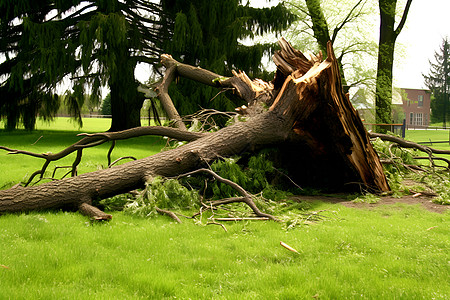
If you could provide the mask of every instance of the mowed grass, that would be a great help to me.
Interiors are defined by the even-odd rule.
[[[450,299],[450,289],[448,282],[450,271],[450,213],[440,214],[425,211],[421,207],[404,205],[381,206],[368,210],[348,208],[341,205],[317,201],[310,204],[309,212],[316,211],[328,217],[324,221],[287,230],[278,222],[243,222],[225,223],[228,232],[215,225],[204,226],[185,220],[183,224],[177,224],[164,215],[148,220],[113,211],[113,220],[107,223],[92,223],[85,217],[77,213],[65,212],[35,212],[0,216],[0,299],[261,299]],[[107,130],[108,124],[102,130],[98,127],[93,130],[44,130],[34,133],[21,132],[13,133],[0,132],[0,144],[14,147],[2,141],[14,142],[18,149],[40,145],[39,152],[58,151],[77,140],[74,136],[77,132],[94,132]],[[117,156],[137,151],[137,155],[148,156],[154,144],[161,148],[163,141],[153,139],[138,141],[131,140]],[[23,156],[3,154],[0,160],[21,157],[15,164],[7,164],[7,170],[1,168],[0,186],[8,183],[14,168],[26,170],[30,167]],[[104,149],[92,150],[91,166],[85,166],[87,170],[106,163],[107,145]],[[298,250],[299,255],[280,246],[280,240]],[[48,137],[48,145],[42,144]],[[40,136],[45,136],[32,145]]]
[[[164,217],[148,220],[129,216],[117,212],[110,223],[92,224],[77,213],[36,213],[0,216],[0,299],[166,299],[170,298],[195,299],[356,299],[448,299],[450,295],[448,280],[449,270],[449,216],[423,211],[420,207],[408,206],[383,207],[372,210],[356,210],[335,204],[315,203],[313,209],[328,210],[331,219],[312,225],[304,226],[288,231],[282,230],[282,225],[274,222],[247,222],[226,224],[228,233],[218,226],[201,226],[188,222],[177,224]],[[299,255],[280,246],[280,240],[299,250]]]
[[[82,133],[88,133],[103,132],[109,129],[110,123],[110,119],[95,119],[93,118],[83,119],[84,127],[81,129],[68,118],[58,118],[52,123],[38,122],[36,131],[31,131],[20,130],[9,132],[0,129],[0,146],[37,153],[46,153],[48,152],[57,153],[67,147],[81,139],[77,134]],[[0,189],[8,188],[21,181],[27,181],[31,174],[37,170],[41,169],[44,162],[42,159],[20,154],[10,154],[6,151],[0,149]],[[165,140],[160,137],[145,136],[133,139],[117,141],[111,157],[113,161],[118,158],[126,156],[133,156],[138,159],[154,154],[159,152],[165,144]],[[78,172],[83,173],[93,171],[107,167],[107,153],[111,145],[109,142],[99,146],[83,150],[83,158],[81,163],[78,168]],[[50,177],[53,171],[55,166],[71,166],[76,156],[75,152],[65,158],[50,164],[47,171],[46,177]],[[58,169],[56,175],[60,177],[70,170],[68,167],[64,169]],[[124,160],[122,163],[130,160]]]
[[[417,142],[429,147],[437,149],[450,151],[450,130],[408,130],[406,132],[405,139]],[[445,158],[450,160],[450,155],[437,154],[436,156]],[[444,162],[437,162],[438,166],[440,164],[445,166],[448,165]],[[426,163],[426,161],[422,159],[421,163]],[[428,156],[425,154],[424,152],[424,156]],[[444,143],[442,142],[447,141]],[[440,142],[442,143],[435,143]]]

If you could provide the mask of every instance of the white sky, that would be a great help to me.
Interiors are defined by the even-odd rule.
[[[442,43],[443,38],[447,36],[450,40],[450,0],[413,0],[411,5],[406,24],[396,41],[404,46],[404,54],[396,57],[397,63],[394,71],[395,85],[402,88],[424,88],[422,73],[428,74],[430,67],[429,60],[434,61],[434,53],[439,50]]]

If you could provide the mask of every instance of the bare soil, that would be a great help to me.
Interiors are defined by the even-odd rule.
[[[295,198],[299,200],[310,201],[319,200],[334,203],[338,203],[347,207],[363,209],[369,209],[377,207],[383,205],[393,205],[397,203],[401,203],[411,205],[415,205],[419,204],[425,209],[432,212],[439,213],[443,213],[450,209],[450,205],[442,205],[431,202],[432,198],[427,196],[423,196],[413,197],[412,195],[404,196],[400,198],[396,198],[388,196],[382,197],[381,196],[381,200],[376,203],[371,204],[367,203],[357,203],[343,199],[339,196],[296,196]]]

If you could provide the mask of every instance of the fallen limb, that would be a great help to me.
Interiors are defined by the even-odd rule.
[[[169,127],[157,126],[148,126],[144,127],[139,127],[117,132],[109,132],[89,134],[85,133],[77,134],[85,137],[57,153],[35,153],[27,151],[14,149],[0,145],[0,149],[8,151],[8,154],[21,154],[43,159],[46,160],[40,170],[35,171],[23,186],[27,186],[32,182],[35,177],[39,175],[39,179],[38,182],[43,179],[44,174],[51,162],[57,161],[67,156],[76,151],[77,153],[75,160],[72,164],[70,174],[71,172],[72,177],[77,175],[77,168],[82,158],[82,153],[83,149],[100,145],[109,141],[113,141],[107,155],[108,166],[114,165],[111,161],[111,154],[115,145],[115,141],[120,140],[128,139],[136,137],[148,135],[165,136],[182,141],[192,141],[200,138],[206,135],[208,133],[192,132]]]
[[[422,145],[411,141],[405,140],[399,137],[394,136],[385,134],[371,132],[367,133],[369,134],[370,138],[379,138],[385,141],[388,141],[393,142],[404,148],[411,148],[419,150],[428,154],[450,154],[450,150],[445,150],[437,149]]]
[[[214,177],[218,181],[228,185],[238,192],[243,197],[238,200],[233,202],[243,202],[247,204],[251,208],[255,214],[260,217],[264,217],[273,220],[278,220],[274,216],[261,212],[255,204],[252,199],[252,195],[239,185],[235,183],[230,180],[223,178],[213,171],[209,169],[202,168],[183,174],[182,174],[177,177],[184,177],[200,173],[206,173]],[[232,202],[227,202],[230,203]],[[220,203],[223,204],[225,203]]]
[[[245,74],[235,72],[235,76],[225,79],[218,77],[211,79],[211,73],[195,67],[187,68],[171,59],[165,60],[176,65],[178,75],[194,79],[209,74],[201,79],[220,88],[234,88],[235,94],[249,103],[266,100],[270,107],[249,117],[245,122],[239,122],[213,133],[205,134],[194,134],[182,130],[177,132],[193,139],[189,143],[177,148],[107,169],[24,188],[18,187],[0,191],[0,213],[52,208],[68,205],[83,207],[95,200],[102,199],[143,187],[148,179],[156,176],[173,177],[205,168],[216,159],[275,147],[280,155],[278,163],[289,171],[289,178],[302,185],[317,184],[329,189],[358,189],[361,185],[373,191],[388,191],[389,187],[380,162],[362,123],[342,89],[338,65],[331,44],[327,46],[327,60],[322,60],[322,55],[306,57],[283,39],[280,42],[282,50],[276,53],[278,69],[275,84],[265,83],[259,80],[250,81]],[[64,152],[77,151],[112,139],[113,134],[103,133],[87,136]],[[275,218],[260,211],[251,201],[251,196],[240,190],[245,201],[258,216]],[[122,132],[117,139],[128,135]],[[225,180],[211,174],[218,180]],[[160,128],[160,132],[167,129]]]
[[[181,221],[176,214],[170,211],[158,208],[159,207],[155,207],[155,209],[158,213],[167,215],[173,219],[178,223],[182,223]]]

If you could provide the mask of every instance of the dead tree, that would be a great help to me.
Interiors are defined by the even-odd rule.
[[[389,187],[379,159],[370,142],[369,137],[360,119],[342,89],[338,65],[330,42],[327,49],[327,58],[323,60],[322,55],[302,54],[283,39],[279,41],[282,49],[273,56],[278,69],[273,82],[269,83],[258,80],[251,80],[243,73],[234,73],[233,77],[224,77],[206,70],[177,62],[167,55],[162,56],[162,63],[169,71],[158,89],[164,107],[174,109],[167,91],[167,87],[175,74],[210,85],[227,89],[248,102],[249,118],[244,122],[239,122],[213,133],[183,135],[184,128],[175,109],[170,113],[177,123],[178,130],[165,130],[162,134],[170,137],[177,134],[177,138],[192,141],[181,147],[107,169],[28,187],[17,186],[0,192],[0,213],[51,208],[72,204],[82,212],[95,218],[107,219],[111,217],[92,206],[92,200],[105,198],[141,187],[154,176],[172,177],[206,167],[216,159],[270,147],[280,151],[279,162],[289,170],[290,177],[302,184],[313,184],[340,189],[358,189],[362,187],[374,191],[388,191]],[[131,133],[130,132],[104,133],[88,136],[79,148],[73,147],[72,151],[110,139],[119,139]]]

